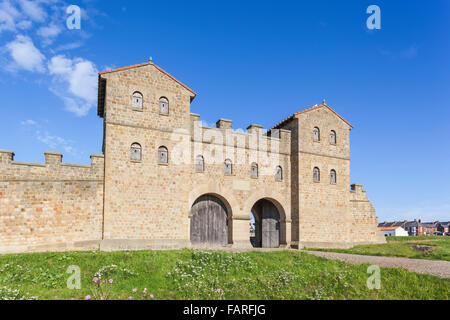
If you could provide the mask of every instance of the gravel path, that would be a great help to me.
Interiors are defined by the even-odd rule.
[[[370,264],[377,265],[381,267],[397,267],[406,269],[412,272],[434,275],[443,278],[450,278],[450,262],[448,261],[427,260],[421,259],[414,259],[398,257],[371,256],[351,254],[330,252],[314,251],[308,251],[310,250],[304,252],[329,259],[339,260],[355,264]]]

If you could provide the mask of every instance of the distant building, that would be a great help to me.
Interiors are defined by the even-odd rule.
[[[385,235],[383,236],[409,236],[408,232],[406,230],[399,226],[395,226],[393,227],[379,227],[380,231]]]
[[[437,230],[439,234],[446,235],[450,235],[450,221],[446,221],[448,222],[439,222],[437,226]]]
[[[437,226],[438,222],[427,222],[425,223],[421,223],[421,224],[423,235],[437,235]]]
[[[387,222],[379,223],[378,228],[390,228],[399,227],[403,229],[407,232],[409,236],[435,235],[443,235],[450,234],[450,222],[441,222],[437,221],[433,222],[422,222],[421,219],[416,219],[413,221],[406,221],[408,220],[401,221]]]

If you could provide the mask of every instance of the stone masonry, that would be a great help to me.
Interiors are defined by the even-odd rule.
[[[204,195],[215,196],[226,208],[227,247],[250,248],[250,213],[259,214],[254,204],[262,200],[272,202],[278,213],[279,247],[349,247],[361,243],[380,243],[386,241],[378,231],[375,210],[360,185],[350,185],[349,132],[353,127],[324,103],[297,113],[267,131],[257,124],[250,124],[246,131],[232,129],[232,120],[220,119],[214,128],[203,125],[199,115],[190,112],[190,104],[197,94],[151,61],[149,62],[99,73],[98,115],[104,119],[103,155],[91,155],[91,166],[62,163],[62,154],[45,152],[45,164],[15,163],[13,151],[0,150],[0,253],[57,250],[78,250],[167,249],[192,247],[190,239],[190,223],[196,213],[191,212],[194,202]],[[320,141],[314,141],[313,128],[320,129]],[[320,172],[320,179],[315,181],[312,174],[316,167]],[[330,143],[330,131],[335,132],[336,143]],[[161,152],[167,153],[167,161],[161,161]],[[198,170],[197,159],[201,159],[202,166]],[[226,171],[226,163],[230,163],[230,172]],[[332,170],[337,178],[330,180]],[[206,242],[205,247],[215,247]]]

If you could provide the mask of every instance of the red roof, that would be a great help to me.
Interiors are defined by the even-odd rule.
[[[306,109],[295,113],[291,116],[285,119],[274,126],[270,129],[274,129],[287,122],[291,120],[297,115],[310,111],[321,108],[322,107],[326,107],[347,124],[349,125],[352,130],[353,128],[353,126],[337,113],[330,107],[329,106],[325,104],[320,104],[322,105],[316,105],[312,107]]]
[[[382,231],[394,230],[400,228],[400,226],[396,226],[398,227],[380,227],[378,228]]]
[[[178,80],[160,67],[153,63],[147,62],[144,63],[136,64],[119,68],[112,69],[99,72],[99,75],[101,75],[114,72],[126,70],[139,67],[148,65],[152,65],[160,71],[165,74],[178,83],[189,91],[195,96],[196,92]]]

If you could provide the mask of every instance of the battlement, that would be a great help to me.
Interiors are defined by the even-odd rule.
[[[369,202],[369,198],[368,198],[365,190],[363,190],[363,186],[360,184],[353,184],[351,185],[350,194],[350,201],[362,201]]]
[[[220,118],[216,123],[216,127],[202,125],[199,114],[190,113],[191,125],[191,133],[193,142],[212,143],[219,143],[225,146],[272,152],[283,154],[290,154],[291,138],[291,131],[283,129],[273,129],[266,132],[261,125],[256,124],[252,124],[247,127],[247,132],[240,130],[234,130],[232,127],[232,120]]]
[[[7,150],[0,150],[0,181],[11,180],[56,180],[60,179],[69,180],[98,180],[103,179],[104,171],[104,156],[93,154],[90,156],[92,164],[88,165],[73,164],[67,163],[62,163],[62,153],[46,151],[44,154],[45,158],[45,163],[34,163],[14,161],[14,152]]]
[[[13,151],[0,149],[0,164],[7,163],[11,163],[9,162],[13,161],[14,155]]]

